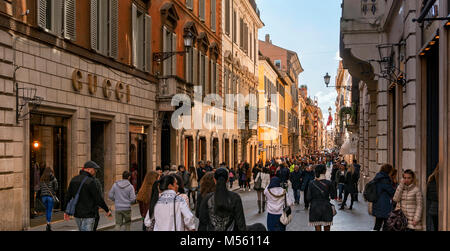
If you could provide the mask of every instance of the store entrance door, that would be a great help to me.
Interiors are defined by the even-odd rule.
[[[147,171],[147,134],[144,133],[145,131],[144,127],[136,126],[130,126],[130,150],[129,148],[130,154],[130,173],[132,174],[132,178],[131,182],[136,192],[137,193],[141,187],[146,175]],[[138,132],[138,128],[141,128],[140,132]]]
[[[98,121],[92,121],[91,124],[91,160],[98,164],[102,168],[99,170],[97,170],[96,175],[97,178],[100,182],[102,186],[102,191],[105,191],[105,153],[105,131],[106,123]]]
[[[30,180],[29,178],[30,195],[29,202],[31,219],[30,224],[31,227],[45,224],[45,220],[43,204],[39,201],[40,199],[38,193],[40,189],[40,178],[46,168],[51,168],[58,183],[58,189],[54,192],[60,201],[59,205],[55,205],[54,209],[55,213],[60,212],[64,204],[64,200],[67,187],[67,118],[31,114],[30,123]],[[56,215],[52,218],[59,219]]]

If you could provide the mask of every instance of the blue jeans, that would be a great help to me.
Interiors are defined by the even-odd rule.
[[[267,223],[268,231],[273,232],[282,232],[286,231],[286,226],[281,223],[280,221],[281,215],[275,215],[268,213],[267,219]]]
[[[93,231],[94,228],[95,218],[75,218],[75,220],[77,224],[79,231]]]
[[[339,199],[341,199],[342,201],[344,189],[345,184],[339,183],[338,185],[339,195]]]
[[[294,197],[296,203],[299,203],[300,199],[300,189],[293,189]]]
[[[43,196],[42,199],[43,204],[45,205],[46,211],[46,218],[48,223],[52,222],[51,221],[54,204],[54,201],[52,197],[50,196]]]

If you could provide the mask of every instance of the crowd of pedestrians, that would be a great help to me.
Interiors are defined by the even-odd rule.
[[[358,186],[361,175],[361,167],[355,159],[351,165],[335,154],[319,154],[307,156],[274,158],[265,162],[260,161],[252,167],[245,161],[237,164],[235,169],[230,169],[224,162],[217,168],[209,161],[200,161],[197,165],[187,168],[183,166],[166,166],[147,173],[138,192],[132,184],[133,174],[126,171],[122,175],[122,179],[113,184],[107,198],[114,203],[116,230],[130,231],[132,205],[138,202],[143,231],[285,231],[292,218],[293,212],[292,207],[300,204],[302,193],[305,208],[309,214],[309,225],[317,231],[330,231],[336,211],[333,201],[339,203],[339,210],[352,210],[354,205],[358,200]],[[422,191],[417,184],[416,174],[411,170],[402,171],[402,179],[398,182],[396,170],[392,165],[383,165],[372,181],[367,184],[364,190],[364,197],[369,203],[369,214],[375,217],[374,231],[410,231],[423,230],[423,221],[422,216],[424,204]],[[96,231],[99,220],[99,209],[104,209],[107,217],[112,218],[112,211],[104,201],[101,182],[94,176],[100,168],[94,161],[88,161],[77,176],[71,180],[65,199],[65,221],[73,217],[80,231]],[[46,168],[40,178],[39,195],[46,209],[47,231],[51,231],[51,221],[54,204],[60,202],[55,193],[58,189],[58,182],[54,176],[51,168]],[[267,213],[267,229],[263,224],[247,225],[240,195],[230,190],[237,179],[241,191],[251,191],[252,185],[257,195],[258,214]],[[436,227],[438,211],[438,192],[437,187],[439,168],[437,168],[427,181],[427,208]],[[327,171],[330,176],[327,180]]]

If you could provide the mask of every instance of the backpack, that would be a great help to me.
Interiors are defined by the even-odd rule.
[[[366,184],[363,195],[365,200],[372,203],[376,203],[378,199],[377,188],[377,182],[374,180],[373,180]]]

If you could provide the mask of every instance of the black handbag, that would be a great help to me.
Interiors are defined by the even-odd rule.
[[[393,231],[397,232],[406,231],[406,230],[408,226],[408,220],[406,216],[401,209],[401,205],[399,210],[393,210],[389,215],[384,228],[384,231]]]

